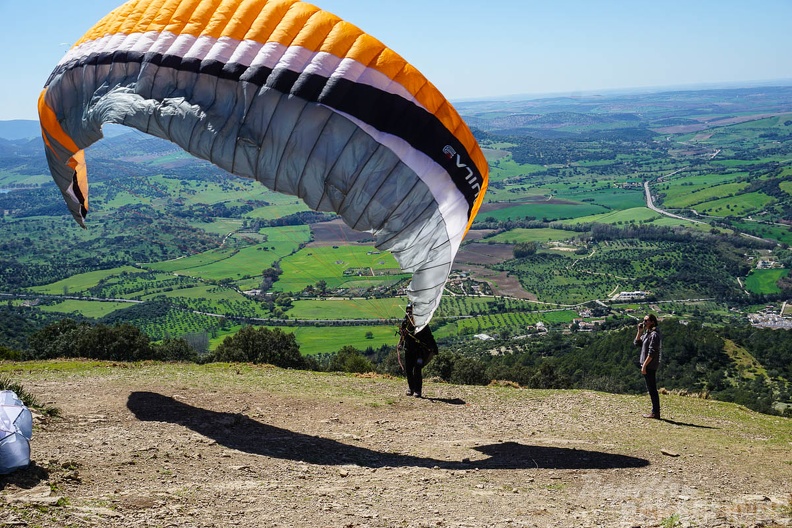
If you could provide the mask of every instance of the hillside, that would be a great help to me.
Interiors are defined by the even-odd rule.
[[[230,526],[348,526],[352,527],[435,526],[494,527],[537,526],[792,526],[792,420],[753,413],[731,404],[663,394],[664,421],[644,420],[648,398],[587,391],[543,391],[498,387],[474,387],[427,382],[424,400],[403,396],[403,379],[287,371],[265,366],[50,362],[0,364],[0,374],[11,376],[46,405],[60,408],[60,418],[37,419],[32,446],[33,467],[0,479],[0,524],[11,526],[193,527]]]

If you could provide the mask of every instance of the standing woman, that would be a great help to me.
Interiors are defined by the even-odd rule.
[[[652,410],[650,414],[643,415],[645,418],[660,419],[660,409],[659,394],[657,389],[656,374],[660,365],[661,347],[661,336],[657,328],[658,322],[657,317],[653,314],[649,314],[644,317],[643,322],[639,323],[637,332],[634,342],[635,346],[641,347],[640,360],[641,372],[645,379],[647,388],[652,402]]]

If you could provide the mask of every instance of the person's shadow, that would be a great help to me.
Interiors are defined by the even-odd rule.
[[[662,421],[674,425],[697,428],[708,429],[719,429],[716,427],[703,425],[695,424],[680,422],[675,421],[660,417],[660,421]]]
[[[427,397],[423,397],[423,399],[430,401],[434,403],[435,402],[443,403],[451,405],[466,405],[465,401],[459,398],[443,398]]]
[[[157,421],[181,425],[214,440],[222,446],[252,454],[322,465],[335,465],[354,464],[365,467],[438,467],[446,469],[524,469],[535,468],[558,469],[593,469],[645,467],[650,463],[645,459],[603,452],[545,446],[534,446],[511,442],[481,446],[474,448],[490,457],[486,459],[451,461],[378,451],[344,443],[331,439],[299,433],[259,422],[241,414],[218,412],[189,405],[160,394],[149,392],[132,392],[128,399],[127,408],[141,421]]]

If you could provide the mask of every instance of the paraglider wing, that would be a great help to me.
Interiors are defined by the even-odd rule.
[[[32,436],[32,416],[30,411],[12,390],[1,390],[0,395],[0,476],[28,466],[30,462],[30,440]]]
[[[49,78],[39,98],[39,111],[49,167],[75,219],[83,226],[88,210],[88,183],[83,150],[102,137],[103,123],[120,123],[170,141],[236,175],[256,179],[273,190],[298,196],[314,210],[335,212],[353,229],[373,232],[377,248],[391,251],[404,271],[414,273],[408,292],[418,329],[427,323],[436,309],[457,250],[482,201],[487,184],[487,163],[471,132],[447,100],[416,69],[382,43],[334,15],[297,0],[131,0],[102,19],[64,56]]]

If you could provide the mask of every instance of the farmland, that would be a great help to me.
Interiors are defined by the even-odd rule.
[[[624,318],[648,306],[662,313],[727,320],[760,304],[779,302],[788,294],[792,212],[792,93],[781,88],[746,97],[739,91],[707,91],[694,95],[678,93],[568,100],[461,103],[458,109],[475,129],[490,166],[490,186],[483,205],[462,248],[433,325],[439,338],[451,341],[483,333],[521,335],[541,324],[565,329],[576,319]],[[410,275],[402,272],[392,254],[375,249],[373,234],[353,231],[331,215],[315,215],[297,198],[272,192],[256,182],[230,176],[206,162],[195,160],[167,143],[137,133],[106,138],[87,152],[94,174],[87,231],[75,228],[39,159],[40,145],[13,147],[18,154],[0,170],[3,252],[0,291],[49,317],[83,317],[97,321],[134,323],[155,339],[202,335],[214,346],[246,324],[265,324],[295,333],[305,355],[331,352],[348,343],[360,348],[393,344],[394,322],[403,312]],[[772,254],[778,270],[752,270],[759,252]],[[647,181],[656,205],[681,217],[673,218],[646,207],[643,183]],[[637,305],[613,301],[620,292],[645,291]],[[597,301],[608,308],[606,316],[579,315]],[[515,258],[516,244],[530,246],[531,254]]]

